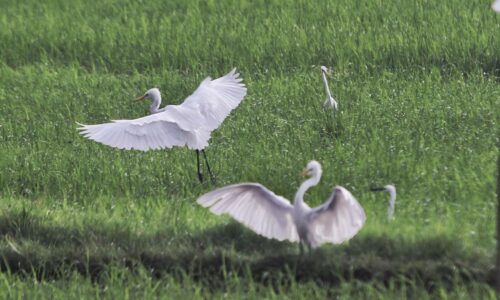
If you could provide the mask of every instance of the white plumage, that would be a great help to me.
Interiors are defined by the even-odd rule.
[[[492,9],[496,12],[500,13],[500,0],[496,0],[492,5]]]
[[[229,214],[238,221],[242,223],[256,232],[266,237],[281,240],[299,241],[299,238],[294,226],[292,212],[293,207],[288,200],[280,196],[276,195],[265,187],[257,183],[244,183],[227,186],[208,193],[200,197],[197,202],[205,207],[210,207],[210,211],[217,215],[225,213]]]
[[[167,148],[171,148],[175,146],[186,146],[191,149],[200,150],[208,146],[208,142],[212,131],[218,127],[232,110],[237,107],[246,95],[246,88],[235,69],[224,76],[214,80],[209,77],[202,81],[198,88],[181,105],[169,105],[160,110],[161,96],[159,90],[155,88],[148,90],[144,96],[137,99],[142,100],[151,97],[152,103],[150,111],[152,115],[132,120],[115,120],[110,123],[91,125],[80,124],[79,130],[82,135],[97,142],[116,148],[131,150],[131,149],[144,151]]]
[[[322,173],[320,164],[316,161],[310,161],[302,175],[312,176],[302,183],[295,196],[295,200],[293,205],[286,199],[275,194],[259,183],[245,183],[226,186],[201,196],[197,201],[201,206],[208,207],[215,215],[228,214],[257,233],[265,237],[282,241],[300,242],[301,248],[304,243],[309,247],[314,248],[328,242],[338,244],[350,239],[361,229],[365,222],[366,218],[364,211],[361,206],[348,190],[340,186],[335,187],[332,194],[323,205],[311,209],[303,200],[303,196],[309,188],[318,184]]]
[[[324,83],[325,89],[327,96],[325,101],[324,104],[325,107],[328,107],[333,109],[336,110],[338,109],[338,105],[336,101],[331,94],[328,84],[328,83],[326,76],[327,72],[328,74],[328,70],[325,66],[321,66],[322,76],[323,81]]]

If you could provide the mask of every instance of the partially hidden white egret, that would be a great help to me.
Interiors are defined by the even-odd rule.
[[[329,72],[326,66],[321,66],[322,77],[324,84],[327,96],[325,101],[324,104],[325,107],[328,107],[333,109],[336,110],[338,109],[338,105],[336,101],[332,95],[329,88],[328,82],[326,76]]]
[[[500,0],[497,0],[493,2],[492,7],[492,8],[495,12],[500,13]]]
[[[385,185],[387,186],[373,188],[370,190],[375,191],[388,192],[390,195],[389,205],[387,214],[388,216],[388,220],[391,221],[394,219],[394,215],[396,196],[396,189],[394,185]]]
[[[79,124],[80,134],[90,139],[109,146],[121,149],[144,151],[169,148],[176,146],[185,146],[196,151],[198,176],[201,183],[203,178],[200,168],[199,151],[203,153],[208,170],[213,182],[214,179],[204,150],[207,146],[213,130],[219,127],[232,110],[237,107],[244,98],[247,90],[238,74],[235,69],[224,76],[213,80],[209,77],[203,80],[196,90],[179,105],[168,105],[160,110],[161,96],[158,88],[149,89],[144,95],[136,98],[137,102],[152,99],[149,116],[131,120],[114,120],[110,123],[91,125]]]
[[[365,223],[366,218],[364,210],[348,190],[340,186],[336,186],[327,201],[315,208],[311,208],[305,203],[303,198],[306,191],[319,183],[322,172],[321,165],[316,161],[310,161],[300,175],[311,177],[302,183],[295,195],[293,206],[287,199],[277,195],[259,183],[244,183],[226,186],[205,194],[198,198],[197,203],[205,207],[209,207],[211,212],[217,215],[226,213],[258,234],[271,239],[276,239],[280,241],[287,240],[293,242],[299,242],[301,253],[303,252],[303,244],[307,245],[309,249],[318,247],[325,243],[339,244],[354,237]]]

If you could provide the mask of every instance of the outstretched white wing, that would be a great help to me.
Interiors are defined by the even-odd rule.
[[[202,149],[208,146],[211,131],[217,128],[228,114],[240,103],[246,94],[246,89],[241,78],[238,78],[239,74],[234,69],[224,76],[213,81],[209,78],[205,79],[193,94],[186,99],[181,105],[170,105],[164,108],[162,112],[134,120],[117,120],[110,123],[91,125],[81,125],[79,129],[84,136],[88,138],[109,146],[122,149],[133,149],[145,151],[155,149],[170,148],[174,146],[187,146],[191,149]]]
[[[236,108],[246,95],[247,90],[244,84],[240,82],[243,80],[238,77],[240,73],[236,73],[236,69],[233,69],[232,71],[222,77],[213,80],[209,77],[202,82],[192,95],[189,96],[181,105],[185,107],[190,107],[198,109],[203,116],[205,121],[204,124],[207,129],[212,130],[218,128],[223,121],[235,107]]]
[[[172,105],[166,107],[163,112],[132,120],[116,120],[110,123],[91,125],[80,124],[79,130],[81,134],[88,138],[112,147],[129,150],[132,149],[144,151],[157,149],[168,148],[187,145],[190,149],[202,149],[207,146],[211,132],[202,128],[202,117],[198,111],[190,108]]]
[[[205,207],[210,207],[210,211],[217,215],[226,213],[245,225],[257,233],[265,237],[280,240],[288,240],[294,242],[299,240],[292,216],[293,207],[288,200],[280,196],[275,195],[274,193],[258,183],[244,183],[227,186],[205,194],[198,198],[197,203]]]
[[[339,244],[352,238],[364,225],[366,218],[363,208],[361,206],[348,190],[338,185],[334,190],[329,199],[322,205],[313,209],[310,213],[308,217],[309,233],[312,234],[308,238],[312,246],[316,247],[326,242],[330,242],[335,244]]]
[[[492,9],[496,12],[500,13],[500,0],[496,0],[492,5]]]

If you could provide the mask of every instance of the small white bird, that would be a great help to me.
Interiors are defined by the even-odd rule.
[[[496,0],[492,5],[492,8],[495,12],[500,13],[500,0]]]
[[[322,172],[321,165],[316,161],[310,161],[300,175],[311,177],[303,182],[296,194],[293,207],[288,200],[275,194],[259,183],[245,183],[226,186],[205,194],[198,198],[197,203],[205,207],[210,207],[210,211],[217,215],[227,213],[257,233],[267,238],[295,242],[299,242],[301,253],[303,252],[303,244],[307,245],[310,250],[328,242],[338,244],[350,239],[363,227],[366,219],[365,212],[361,206],[348,190],[340,186],[335,187],[333,192],[325,203],[312,209],[304,202],[303,197],[306,191],[319,183]]]
[[[387,192],[390,194],[390,198],[388,210],[388,220],[391,221],[394,219],[394,215],[396,196],[396,189],[394,185],[387,185],[383,187],[372,188],[371,190],[374,191],[378,191]]]
[[[214,181],[204,149],[208,146],[208,142],[214,129],[218,128],[231,111],[238,106],[248,91],[234,68],[233,70],[224,76],[214,80],[209,77],[202,81],[198,88],[181,105],[168,105],[160,110],[161,98],[160,92],[156,87],[149,90],[135,100],[142,101],[149,98],[152,102],[150,109],[151,115],[133,120],[114,120],[110,123],[91,125],[79,124],[80,134],[90,139],[109,146],[121,149],[146,151],[167,148],[171,148],[175,146],[186,146],[190,149],[196,150],[198,174],[200,182],[204,181],[200,169],[199,151],[203,153],[212,181]]]
[[[337,110],[338,110],[338,106],[336,101],[331,94],[328,84],[326,76],[329,72],[327,68],[325,66],[321,66],[322,76],[327,96],[325,103],[324,101],[324,106],[327,107]]]

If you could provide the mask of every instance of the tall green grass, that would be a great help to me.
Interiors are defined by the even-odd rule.
[[[373,1],[362,3],[347,1],[105,1],[93,3],[82,1],[7,1],[0,1],[0,241],[2,297],[63,295],[111,298],[188,295],[193,297],[233,295],[237,297],[358,297],[363,298],[447,296],[452,298],[493,297],[489,283],[494,245],[495,177],[500,109],[499,73],[500,19],[484,1]],[[217,218],[194,203],[198,195],[226,184],[255,180],[291,200],[301,180],[297,174],[311,158],[323,163],[323,182],[307,194],[306,201],[312,205],[320,204],[337,184],[347,187],[359,200],[369,216],[365,228],[347,246],[325,246],[304,262],[297,261],[296,245],[266,241],[226,218]],[[218,77],[237,66],[249,90],[246,99],[213,134],[207,153],[218,179],[217,184],[198,184],[194,152],[183,148],[151,152],[121,151],[92,142],[78,135],[76,122],[92,124],[115,119],[135,118],[147,114],[148,106],[130,101],[152,86],[161,88],[165,104],[179,104],[207,76]],[[322,107],[324,93],[318,65],[334,68],[329,82],[341,109],[336,115]],[[370,186],[394,183],[398,189],[395,222],[386,222],[387,195],[369,193]]]
[[[500,46],[498,18],[490,9],[488,1],[407,1],[403,0],[358,2],[348,1],[321,1],[313,3],[305,1],[103,1],[94,3],[57,1],[40,2],[6,0],[1,3],[0,60],[12,67],[48,62],[59,65],[76,64],[87,69],[129,74],[143,71],[176,70],[198,74],[223,72],[230,66],[237,66],[248,72],[288,73],[295,70],[301,72],[310,65],[323,64],[361,72],[395,68],[427,68],[433,65],[460,69],[468,72],[480,68],[490,72],[497,72],[499,64],[497,50]]]
[[[318,284],[313,282],[285,284],[275,287],[261,285],[255,282],[243,283],[239,277],[229,276],[223,289],[214,290],[195,282],[188,276],[184,276],[179,280],[167,275],[161,283],[151,278],[146,270],[142,270],[133,275],[119,268],[111,268],[110,274],[97,285],[77,273],[70,273],[64,281],[50,281],[24,280],[6,275],[0,273],[0,296],[7,299],[17,299],[21,298],[40,299],[48,298],[79,299],[85,298],[96,299],[168,299],[184,297],[191,299],[221,298],[254,299],[300,299],[315,298],[364,299],[432,299],[420,283],[407,282],[399,285],[391,282],[388,286],[359,282],[343,283],[337,288]],[[445,286],[438,283],[434,287],[436,298],[469,299],[472,295],[481,299],[496,299],[495,292],[487,286],[478,284],[464,286],[458,281],[456,290],[448,291]]]

